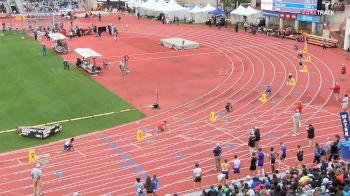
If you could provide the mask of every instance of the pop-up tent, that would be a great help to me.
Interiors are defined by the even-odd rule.
[[[174,0],[170,0],[167,4],[160,9],[160,11],[166,15],[168,17],[173,18],[174,16],[179,18],[181,20],[187,17],[188,10],[187,8],[180,5]]]
[[[246,12],[247,14],[247,9],[245,8],[241,5],[239,7],[229,13],[233,15],[245,16]]]
[[[207,4],[203,9],[202,7],[203,10],[208,12],[211,11],[215,10],[217,9],[209,4]]]
[[[209,11],[208,14],[215,15],[222,15],[226,13],[222,10],[218,8],[212,11]]]
[[[207,18],[208,14],[207,16],[207,11],[206,11],[202,9],[198,6],[197,5],[189,12],[190,14],[190,19],[195,23],[204,23],[206,22],[208,17]]]
[[[249,16],[254,15],[259,13],[261,12],[255,9],[250,6],[247,6],[249,7],[245,10],[247,11],[246,16]]]

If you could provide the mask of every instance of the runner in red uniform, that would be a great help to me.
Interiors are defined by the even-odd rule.
[[[165,131],[166,129],[166,123],[168,122],[164,121],[162,123],[157,126],[158,131]]]
[[[345,64],[342,64],[341,71],[341,80],[344,81],[345,80],[346,70]]]
[[[299,110],[300,115],[302,112],[303,106],[301,101],[298,101],[296,105],[293,107],[293,111]]]
[[[340,91],[340,87],[339,83],[335,83],[334,87],[330,89],[334,90],[333,91],[335,98],[336,102],[338,102]]]

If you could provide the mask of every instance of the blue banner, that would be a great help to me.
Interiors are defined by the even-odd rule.
[[[262,13],[263,16],[267,16],[278,17],[279,16],[279,12],[271,11],[265,11],[265,9]]]
[[[319,21],[319,16],[303,15],[298,14],[297,16],[297,20],[299,21],[312,22],[318,23]]]
[[[341,112],[340,114],[342,126],[343,128],[344,137],[347,141],[350,135],[350,128],[348,114],[347,112]]]

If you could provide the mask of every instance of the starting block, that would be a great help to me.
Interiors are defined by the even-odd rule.
[[[261,97],[259,99],[262,103],[266,103],[267,101],[267,97],[266,93],[262,93]]]
[[[309,54],[306,59],[306,62],[311,62],[311,56]]]
[[[302,70],[299,71],[303,73],[308,73],[308,69],[307,65],[304,65]]]
[[[304,47],[303,49],[303,53],[307,53],[307,47]]]
[[[28,151],[28,161],[29,163],[33,163],[37,161],[38,160],[38,156],[36,154],[34,149],[32,149]]]
[[[138,141],[142,141],[144,138],[143,133],[141,129],[138,129],[136,132],[136,140]]]
[[[217,120],[216,112],[211,112],[209,117],[209,121],[213,123],[214,122]]]

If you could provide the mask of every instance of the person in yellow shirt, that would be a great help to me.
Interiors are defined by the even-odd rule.
[[[221,164],[221,173],[224,174],[225,174],[225,179],[226,177],[225,184],[229,178],[229,172],[230,166],[227,159],[226,160],[225,158],[224,163]]]

